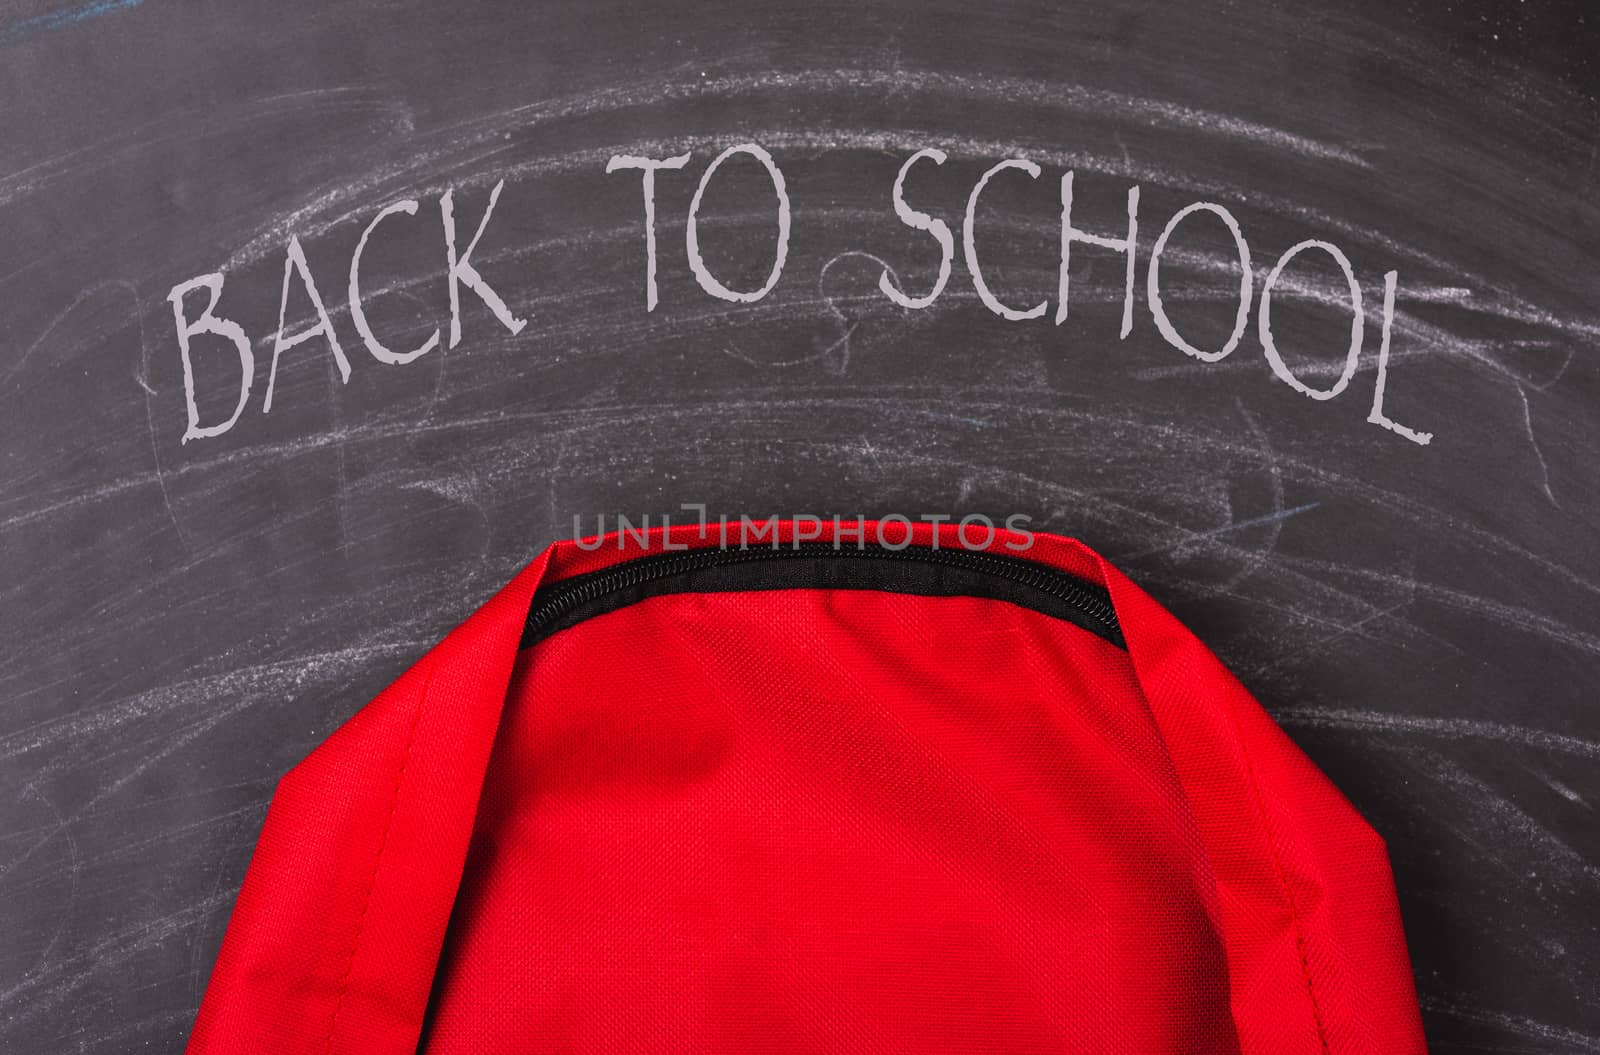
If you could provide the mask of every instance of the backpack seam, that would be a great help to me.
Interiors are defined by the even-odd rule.
[[[1241,754],[1259,824],[1264,834],[1267,854],[1271,861],[1289,913],[1294,935],[1296,956],[1308,998],[1319,1044],[1323,1055],[1331,1055],[1331,1047],[1308,960],[1306,948],[1307,942],[1304,924],[1280,857],[1273,840],[1273,826],[1267,814],[1252,758],[1231,703],[1225,703]]]
[[[430,662],[407,733],[405,746],[400,765],[397,770],[385,822],[364,895],[355,934],[341,979],[323,1048],[325,1055],[332,1052],[338,1020],[349,991],[355,959],[365,932],[365,924],[371,900],[397,810],[400,791],[412,753],[420,720],[431,685],[436,661]]]

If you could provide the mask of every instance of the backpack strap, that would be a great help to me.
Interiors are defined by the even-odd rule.
[[[1221,933],[1226,951],[1233,1012],[1242,1055],[1426,1055],[1421,1021],[1385,843],[1319,769],[1309,760],[1215,656],[1169,613],[1102,557],[1092,555],[1117,611],[1137,678],[1177,773],[1216,878]]]
[[[414,1053],[470,840],[478,800],[529,605],[549,562],[548,550],[284,776],[276,788],[186,1050],[189,1055],[397,1055]]]

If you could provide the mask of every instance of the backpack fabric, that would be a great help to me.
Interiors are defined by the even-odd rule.
[[[1210,652],[1147,594],[1081,542],[1041,533],[962,531],[957,525],[782,522],[764,533],[717,524],[556,543],[284,776],[277,786],[189,1042],[189,1055],[467,1055],[599,1052],[1044,1052],[1109,1055],[1422,1055],[1420,1018],[1384,843]]]

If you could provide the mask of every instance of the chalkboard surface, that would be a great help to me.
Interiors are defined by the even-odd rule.
[[[1432,1051],[1600,1052],[1600,230],[1596,37],[1584,3],[1409,2],[843,3],[231,3],[50,0],[6,4],[0,16],[0,631],[0,1050],[20,1053],[181,1051],[276,778],[554,539],[702,503],[714,514],[984,514],[1082,538],[1117,562],[1209,643],[1389,841]],[[643,171],[611,159],[687,156],[654,179],[655,304],[650,308]],[[1139,188],[1132,285],[1123,251],[1064,231],[1126,237],[1131,188]],[[784,182],[784,234],[765,153]],[[1351,360],[1352,291],[1364,313]]]

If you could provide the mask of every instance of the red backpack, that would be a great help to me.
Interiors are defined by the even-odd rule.
[[[899,522],[697,526],[553,545],[279,782],[187,1048],[191,1055],[537,1055],[541,1053],[1028,1052],[1114,1055],[1421,1055],[1425,1046],[1384,843],[1202,644],[1102,557],[1070,538]]]

